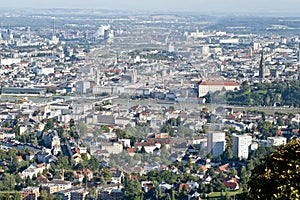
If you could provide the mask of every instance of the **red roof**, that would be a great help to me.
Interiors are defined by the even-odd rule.
[[[231,86],[239,86],[239,84],[235,82],[211,82],[203,81],[199,84],[202,85],[216,85]]]
[[[129,153],[135,153],[135,152],[133,148],[128,148],[127,151]]]
[[[222,171],[226,171],[228,168],[229,167],[229,163],[225,164],[219,167],[217,171],[222,172]]]
[[[223,182],[224,186],[229,189],[236,189],[238,187],[238,183],[236,182],[226,181],[228,182]]]
[[[189,189],[189,185],[187,184],[180,184],[179,186],[179,190],[180,192],[183,188],[184,187],[185,187],[187,191]]]

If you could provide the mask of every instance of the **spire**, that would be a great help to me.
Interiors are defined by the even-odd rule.
[[[265,64],[264,54],[264,50],[262,48],[261,52],[261,56],[259,70],[259,78],[261,79],[265,78],[266,73]]]

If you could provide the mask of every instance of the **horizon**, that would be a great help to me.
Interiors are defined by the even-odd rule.
[[[189,0],[185,1],[179,0],[162,0],[164,1],[156,0],[149,1],[135,0],[112,0],[108,1],[100,0],[89,0],[88,2],[80,0],[52,0],[51,2],[47,2],[38,0],[27,0],[20,4],[19,0],[12,0],[8,2],[3,0],[0,0],[1,5],[0,9],[78,9],[107,10],[115,10],[127,12],[139,12],[162,13],[175,13],[173,12],[181,13],[202,14],[207,15],[211,14],[218,15],[230,14],[245,15],[275,15],[273,14],[284,16],[300,16],[300,11],[296,8],[300,8],[300,1],[294,0],[276,1],[276,2],[269,0],[254,0],[250,1],[236,0],[230,0],[220,3],[220,0]]]

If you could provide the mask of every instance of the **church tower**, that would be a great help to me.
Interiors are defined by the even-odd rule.
[[[264,52],[262,48],[261,55],[259,70],[259,78],[261,79],[265,78],[266,74],[266,68],[265,63]]]

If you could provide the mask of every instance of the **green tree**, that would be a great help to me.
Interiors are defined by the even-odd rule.
[[[295,140],[297,141],[292,141],[285,146],[280,147],[274,152],[270,154],[264,158],[262,163],[256,166],[252,172],[252,174],[248,183],[249,190],[249,194],[250,198],[257,199],[300,199],[300,140]]]
[[[104,177],[105,181],[107,181],[111,180],[112,176],[112,175],[111,171],[106,168],[103,168],[101,175]]]
[[[128,200],[142,200],[143,198],[143,193],[141,185],[138,180],[132,179],[127,181],[126,180],[125,187],[125,199]]]

